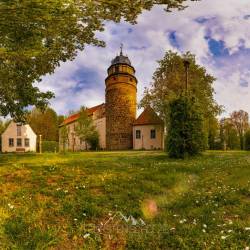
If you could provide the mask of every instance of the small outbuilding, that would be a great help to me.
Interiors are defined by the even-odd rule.
[[[3,133],[1,137],[2,141],[2,152],[6,153],[9,152],[36,152],[36,144],[37,136],[32,129],[28,124],[24,124],[16,123],[12,121]]]
[[[133,148],[138,150],[142,149],[151,150],[159,149],[159,150],[164,148],[164,123],[152,108],[148,106],[136,120],[133,125]]]

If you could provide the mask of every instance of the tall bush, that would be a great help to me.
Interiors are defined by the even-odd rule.
[[[206,142],[204,130],[202,113],[200,111],[199,106],[195,103],[195,99],[190,97],[185,96],[181,96],[174,100],[170,103],[169,124],[167,140],[167,148],[170,158],[184,158],[189,155],[191,156],[201,153],[205,148],[205,142]]]
[[[245,149],[250,151],[250,130],[248,130],[245,134]]]

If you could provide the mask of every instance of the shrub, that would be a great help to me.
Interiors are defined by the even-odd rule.
[[[203,122],[203,118],[199,110],[199,106],[195,102],[196,99],[184,96],[179,97],[170,103],[170,107],[169,124],[167,140],[167,147],[169,154],[170,158],[184,158],[189,155],[195,155],[199,153],[205,149],[205,145],[206,141],[205,136]]]
[[[55,141],[42,141],[42,152],[56,152],[54,151],[58,152],[59,148],[59,143]]]
[[[246,150],[250,150],[250,130],[248,130],[245,134],[245,148]]]
[[[97,150],[99,147],[99,135],[97,131],[95,129],[92,133],[87,136],[86,141],[90,146],[90,149],[93,150]]]

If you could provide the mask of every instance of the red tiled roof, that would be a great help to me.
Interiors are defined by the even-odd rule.
[[[79,119],[80,115],[80,113],[75,113],[77,114],[74,114],[65,119],[61,125],[60,126],[66,125],[70,123],[74,122]],[[89,116],[93,115],[93,113],[106,104],[103,103],[101,104],[87,109],[87,111]]]
[[[156,113],[149,105],[136,120],[133,125],[154,125],[158,124],[161,125],[165,124],[163,122]]]

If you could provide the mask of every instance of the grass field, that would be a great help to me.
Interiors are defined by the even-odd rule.
[[[242,152],[208,152],[197,158],[185,160],[170,160],[162,152],[136,152],[91,153],[81,153],[61,155],[52,154],[36,155],[0,155],[0,249],[128,249],[248,249],[250,245],[250,153]]]

